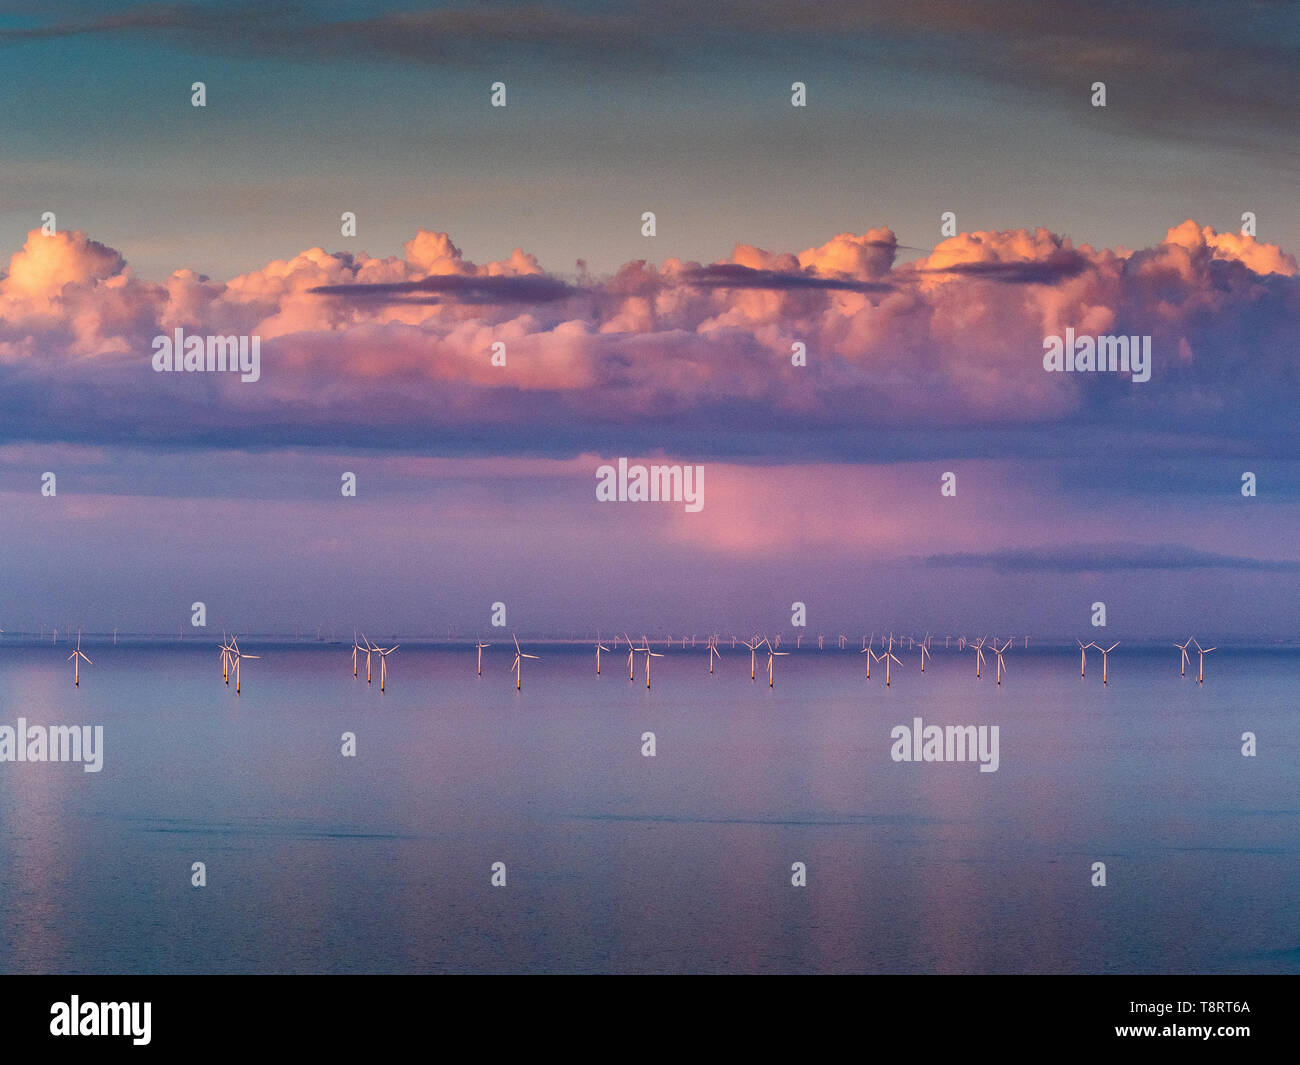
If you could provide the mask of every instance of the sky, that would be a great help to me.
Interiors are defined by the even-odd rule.
[[[495,601],[520,633],[786,631],[795,601],[807,604],[808,632],[919,631],[1084,634],[1100,600],[1113,636],[1297,634],[1300,613],[1297,315],[1299,21],[1279,4],[829,3],[815,4],[118,4],[0,4],[0,431],[0,626],[176,631],[203,600],[211,629],[486,633]],[[597,468],[618,459],[704,466],[704,507],[596,500]],[[1150,336],[1151,376],[1046,372],[1045,336]],[[259,377],[154,371],[154,337],[258,336]],[[807,107],[791,107],[792,82],[805,84]],[[491,106],[492,83],[506,84],[506,107]]]

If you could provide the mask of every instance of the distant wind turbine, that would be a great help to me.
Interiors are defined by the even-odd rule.
[[[240,664],[243,659],[259,659],[260,656],[245,654],[239,650],[237,643],[237,639],[232,633],[231,640],[231,647],[233,655],[233,662],[235,670],[237,695],[241,693],[241,679]]]
[[[891,653],[893,651],[887,651],[883,656],[877,656],[877,660],[883,657],[886,663],[886,684],[888,688],[891,684],[891,677],[890,668],[891,662],[897,664],[902,665],[901,661]]]
[[[980,679],[982,667],[984,663],[984,657],[982,651],[985,641],[985,637],[980,639],[971,645],[974,649],[976,653],[977,663],[977,679]]]
[[[372,645],[367,636],[363,632],[362,637],[365,646],[362,648],[366,653],[367,675],[367,683],[372,683],[372,668],[371,655],[379,649],[376,645]]]
[[[93,664],[89,658],[83,654],[80,648],[81,644],[81,633],[79,629],[78,636],[77,647],[67,660],[74,660],[74,686],[79,686],[79,667],[80,661],[84,660],[89,664]]]
[[[651,684],[651,659],[654,657],[664,657],[664,653],[658,653],[652,651],[648,642],[645,642],[645,646],[642,649],[646,656],[645,669],[647,690],[650,690]]]
[[[715,656],[720,662],[721,655],[714,643],[710,642],[709,647],[709,671],[712,676],[714,669],[714,660]]]
[[[1103,655],[1103,684],[1108,684],[1107,663],[1107,655],[1119,645],[1118,641],[1109,648],[1102,649],[1098,645],[1098,649],[1102,651]]]
[[[1203,680],[1204,672],[1203,668],[1204,664],[1204,655],[1209,653],[1217,649],[1217,645],[1210,648],[1203,648],[1196,642],[1199,657],[1197,684],[1203,684]]]
[[[769,644],[768,670],[769,678],[769,687],[774,687],[774,657],[788,655],[790,652],[782,652],[777,650]]]
[[[600,656],[602,651],[609,653],[610,649],[603,646],[598,638],[595,645],[596,663],[596,675],[600,676],[601,670]]]
[[[386,678],[386,659],[388,655],[397,649],[400,645],[396,644],[391,647],[386,649],[376,647],[375,649],[380,656],[381,672],[381,693],[385,692]]]
[[[521,690],[521,659],[538,659],[540,656],[523,653],[518,645],[517,638],[512,633],[512,637],[516,648],[516,657],[512,669],[516,672],[517,690]]]
[[[1100,650],[1100,646],[1092,642],[1086,645],[1076,638],[1076,642],[1080,648],[1081,652],[1081,678],[1085,677],[1086,667],[1086,650],[1091,647]]]
[[[1007,668],[1002,655],[1012,644],[1013,640],[1009,638],[1000,649],[994,642],[993,648],[996,655],[996,661],[997,683],[1000,687],[1002,672]]]
[[[1189,662],[1189,656],[1187,651],[1187,647],[1194,642],[1194,638],[1189,636],[1188,640],[1182,645],[1175,643],[1172,645],[1181,650],[1181,669],[1180,676],[1185,677],[1186,672],[1186,668]]]
[[[476,641],[477,655],[477,675],[481,677],[481,666],[482,650],[492,645],[481,641]]]
[[[866,679],[871,680],[871,665],[873,660],[878,660],[878,656],[875,655],[870,644],[859,653],[867,655],[867,666]]]

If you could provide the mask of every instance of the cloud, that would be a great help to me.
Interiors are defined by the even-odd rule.
[[[631,261],[607,278],[560,278],[519,247],[500,260],[472,263],[446,234],[420,230],[396,257],[309,249],[223,282],[183,268],[159,283],[137,278],[121,254],[77,232],[30,233],[0,281],[0,442],[39,440],[94,445],[147,442],[176,447],[358,447],[428,454],[569,456],[664,451],[700,460],[847,462],[1034,454],[1074,456],[1089,447],[1148,456],[1213,454],[1230,441],[1236,455],[1295,455],[1300,439],[1293,412],[1300,376],[1300,286],[1295,259],[1278,248],[1187,220],[1152,247],[1131,252],[1079,246],[1045,229],[961,233],[912,263],[896,263],[897,240],[887,227],[840,235],[796,253],[740,244],[720,263]],[[1043,337],[1070,329],[1086,334],[1151,335],[1153,373],[1144,385],[1115,374],[1049,374],[1042,367]],[[153,373],[152,338],[179,328],[189,334],[260,337],[263,375],[255,385],[217,374]],[[790,363],[797,342],[806,346],[807,366]],[[506,365],[492,364],[497,342],[506,345]]]
[[[1300,572],[1300,561],[1259,559],[1199,550],[1176,544],[1143,545],[1139,544],[1111,543],[1010,549],[986,552],[937,554],[923,558],[924,565],[936,568],[987,568],[1007,572],[1057,572],[1068,573],[1140,570],[1182,570],[1225,569],[1267,572]]]
[[[773,291],[806,289],[828,291],[881,292],[891,291],[891,286],[887,284],[843,278],[820,277],[811,273],[797,273],[755,269],[735,263],[724,263],[703,267],[692,267],[681,272],[686,284],[705,289],[759,289]]]
[[[138,36],[193,50],[325,62],[362,57],[420,65],[473,67],[535,61],[616,74],[690,66],[705,55],[713,67],[817,64],[931,75],[934,69],[1052,100],[1063,112],[1088,115],[1088,86],[1105,81],[1112,97],[1106,121],[1166,136],[1279,151],[1278,129],[1291,119],[1300,89],[1300,52],[1287,4],[1254,4],[1248,14],[1216,0],[1148,1],[1101,5],[1075,0],[829,0],[805,6],[766,0],[701,4],[680,0],[627,0],[615,6],[572,2],[431,5],[420,9],[378,9],[359,17],[329,17],[317,8],[273,1],[266,3],[142,3],[108,15],[73,15],[0,30],[0,43],[33,44],[83,36]]]
[[[341,284],[317,286],[306,291],[313,294],[349,297],[387,302],[423,302],[410,297],[427,293],[451,297],[463,303],[547,303],[570,298],[579,293],[577,288],[557,279],[537,276],[501,276],[480,278],[446,275],[425,278],[417,281],[362,284]]]

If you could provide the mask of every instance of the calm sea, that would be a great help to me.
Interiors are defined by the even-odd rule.
[[[244,643],[243,695],[223,685],[213,644],[87,646],[80,688],[73,687],[67,644],[0,644],[0,724],[102,724],[105,762],[99,774],[71,764],[0,763],[0,972],[170,973],[249,972],[1300,972],[1300,653],[1223,648],[1207,658],[1207,684],[1179,678],[1177,650],[1122,648],[1111,657],[1109,686],[1102,687],[1098,655],[1081,681],[1076,651],[1015,649],[1004,685],[974,678],[974,655],[938,650],[922,676],[911,652],[889,690],[853,647],[779,658],[775,689],[749,680],[748,653],[729,650],[711,677],[703,645],[653,660],[653,690],[627,679],[625,653],[606,656],[598,679],[590,652],[540,645],[517,693],[499,640],[476,677],[472,649],[404,645],[391,656],[387,693],[352,677],[349,647]],[[918,717],[930,725],[999,725],[999,765],[892,762],[890,729]],[[191,887],[192,862],[206,863],[207,887]],[[807,887],[792,887],[792,863],[806,863]],[[356,734],[356,757],[341,757],[342,733]],[[1107,886],[1092,887],[1092,864],[1105,862]],[[505,863],[506,886],[490,886],[493,862]],[[1245,731],[1257,736],[1258,756],[1242,757]],[[656,756],[642,756],[643,733],[654,732]]]

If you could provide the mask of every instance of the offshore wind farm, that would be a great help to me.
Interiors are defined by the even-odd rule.
[[[1078,676],[1074,639],[1036,638],[1010,649],[1010,636],[931,638],[925,660],[888,651],[925,637],[871,634],[891,670],[868,677],[859,641],[811,640],[736,632],[738,645],[781,656],[779,685],[753,683],[744,657],[716,653],[731,631],[690,642],[632,639],[636,678],[592,667],[596,636],[436,639],[415,634],[324,640],[244,633],[219,640],[82,633],[96,670],[74,687],[63,644],[10,630],[0,643],[0,698],[22,706],[26,729],[71,719],[103,723],[102,773],[46,765],[53,788],[0,790],[11,842],[0,865],[0,898],[11,918],[0,937],[6,971],[787,971],[974,972],[1300,971],[1283,884],[1300,860],[1289,819],[1264,812],[1290,794],[1300,729],[1291,699],[1300,660],[1295,644],[1229,644],[1203,639],[1222,659],[1202,685],[1168,640],[1125,640],[1110,655],[1109,675]],[[994,766],[898,758],[897,728],[925,730],[928,722],[997,725]],[[197,923],[180,882],[169,887],[163,870],[205,856],[215,872]],[[359,657],[399,643],[404,661],[379,701],[383,656],[370,687]],[[476,903],[489,859],[508,865],[512,904]],[[240,657],[259,659],[238,697],[211,669],[214,654],[237,675]],[[969,649],[984,646],[1014,665],[998,686],[995,661],[977,680]],[[804,861],[817,894],[805,900],[788,886],[791,862]],[[1106,862],[1110,894],[1098,909],[1088,877],[1092,861]],[[52,869],[39,902],[21,887],[34,867]],[[35,935],[49,906],[61,912],[59,937]],[[1251,762],[1239,750],[1248,731],[1271,756]],[[971,920],[990,921],[989,934],[965,939],[955,930]],[[128,886],[124,893],[79,890],[106,877]],[[1196,904],[1174,918],[1168,885]],[[365,910],[337,906],[335,899],[365,893]],[[356,758],[339,758],[343,735],[355,737]]]

